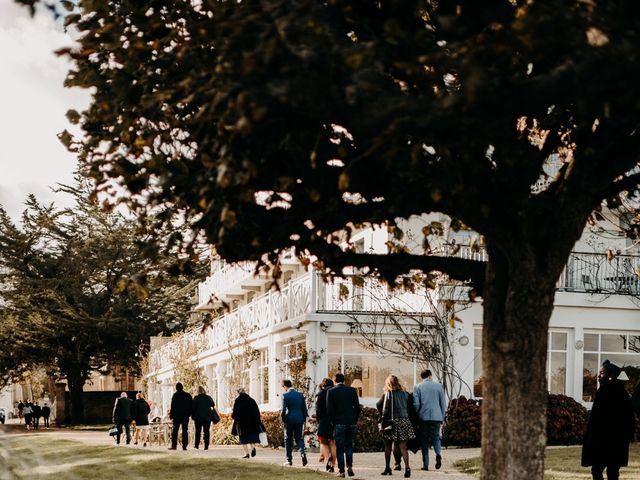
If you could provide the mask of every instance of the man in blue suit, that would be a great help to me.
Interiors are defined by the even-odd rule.
[[[292,437],[294,438],[301,454],[302,462],[303,467],[307,465],[307,460],[303,438],[303,431],[308,413],[305,399],[303,395],[294,389],[291,380],[283,380],[282,384],[284,391],[282,405],[282,418],[284,423],[286,459],[285,465],[292,466]]]
[[[442,465],[440,430],[446,414],[446,403],[444,391],[442,385],[433,381],[431,371],[427,369],[421,372],[421,377],[423,381],[415,386],[413,394],[414,407],[420,421],[420,440],[423,459],[423,465],[422,470],[428,470],[429,464],[429,446],[433,445],[435,456],[435,468],[439,469]]]

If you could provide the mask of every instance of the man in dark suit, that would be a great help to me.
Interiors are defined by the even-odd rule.
[[[346,471],[349,476],[354,476],[353,468],[353,441],[355,437],[357,429],[356,425],[360,414],[360,408],[358,395],[356,389],[348,386],[344,384],[345,378],[342,373],[336,373],[335,378],[336,386],[330,389],[327,394],[327,414],[335,428],[334,437],[336,442],[337,458],[339,470],[338,477],[345,478],[345,459],[346,461]]]
[[[176,391],[172,397],[169,415],[173,422],[172,435],[172,443],[168,450],[177,450],[178,429],[182,428],[182,446],[183,450],[187,450],[188,440],[188,429],[189,417],[191,416],[193,407],[193,400],[191,395],[183,390],[183,386],[179,381],[176,385]]]
[[[285,465],[292,466],[292,437],[294,438],[302,457],[302,465],[307,466],[307,460],[303,437],[304,426],[308,413],[306,403],[304,396],[293,388],[291,380],[283,380],[282,386],[284,390],[281,413],[285,428],[285,441],[286,461]]]
[[[131,440],[131,428],[130,430],[132,419],[132,407],[133,401],[129,399],[126,392],[122,392],[120,396],[115,403],[113,413],[113,422],[117,425],[116,445],[119,445],[123,426],[125,427],[126,437],[126,444],[129,445]]]

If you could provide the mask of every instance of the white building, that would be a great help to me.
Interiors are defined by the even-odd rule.
[[[434,313],[426,304],[424,293],[391,293],[372,279],[354,283],[348,279],[326,284],[316,273],[306,271],[295,258],[284,258],[280,291],[273,290],[270,275],[254,275],[253,264],[228,265],[217,260],[212,261],[211,275],[198,287],[199,309],[212,309],[224,302],[229,306],[203,334],[199,329],[189,332],[182,340],[198,344],[197,364],[205,370],[208,390],[222,410],[229,409],[237,386],[243,386],[265,411],[280,408],[280,381],[294,374],[302,361],[311,386],[339,371],[346,373],[347,382],[359,390],[364,405],[372,405],[381,395],[385,377],[390,373],[399,375],[404,385],[410,386],[419,380],[419,361],[382,354],[366,345],[356,326],[376,321],[385,312],[430,316]],[[621,365],[640,366],[640,306],[639,257],[635,255],[606,255],[600,237],[586,232],[576,247],[559,282],[549,332],[548,383],[551,393],[564,393],[588,405],[594,392],[594,376],[605,357]],[[456,314],[460,320],[450,332],[455,368],[460,377],[452,395],[481,396],[481,348],[482,308],[479,302]],[[167,340],[152,349],[149,396],[156,406],[155,415],[165,415],[174,387],[173,359],[178,342]],[[352,239],[359,250],[386,253],[387,230],[376,229],[361,231]],[[415,218],[404,226],[406,232],[419,231],[426,220]],[[627,248],[627,241],[619,237],[606,240],[608,246],[621,250]],[[455,234],[459,244],[468,241],[468,234]],[[395,335],[389,330],[384,336],[392,342]]]

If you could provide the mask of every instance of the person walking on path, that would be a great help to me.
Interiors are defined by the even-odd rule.
[[[133,406],[133,401],[129,399],[126,392],[122,392],[119,398],[116,399],[113,412],[112,418],[117,428],[116,441],[116,445],[120,445],[123,425],[125,429],[126,439],[126,444],[129,445],[131,440],[132,404]]]
[[[182,383],[178,382],[176,385],[176,391],[172,397],[169,416],[173,423],[171,439],[171,446],[169,450],[177,450],[178,432],[180,428],[182,431],[182,449],[186,451],[188,443],[188,427],[189,419],[192,413],[193,405],[193,397],[187,392],[185,392]]]
[[[411,475],[407,445],[407,443],[410,439],[415,438],[415,434],[409,414],[410,410],[410,396],[402,387],[397,377],[393,375],[389,375],[385,382],[384,393],[377,403],[377,407],[382,419],[381,424],[381,428],[385,447],[384,451],[385,457],[385,468],[381,475],[392,475],[392,471],[390,465],[393,443],[397,445],[405,464],[405,470],[404,477],[408,479]]]
[[[303,432],[308,414],[305,398],[302,394],[294,389],[291,380],[285,379],[282,384],[285,393],[283,393],[281,414],[284,425],[284,436],[286,459],[285,465],[292,466],[292,442],[294,438],[301,455],[302,463],[303,468],[308,463],[306,455],[303,437]]]
[[[322,463],[327,459],[326,468],[326,472],[334,472],[336,461],[336,447],[333,432],[333,426],[329,418],[327,410],[327,396],[328,390],[334,386],[334,382],[329,378],[324,378],[320,385],[320,390],[316,397],[316,402],[315,406],[317,423],[318,425],[317,434],[320,447],[320,453],[319,462]]]
[[[442,385],[432,380],[432,372],[427,369],[421,372],[421,377],[423,381],[414,387],[413,397],[414,407],[420,422],[419,434],[421,446],[423,462],[422,470],[428,470],[429,466],[429,449],[432,444],[435,454],[435,468],[440,469],[442,464],[441,449],[441,436],[440,438],[441,427],[446,415],[446,401],[444,391]]]
[[[44,424],[45,429],[49,429],[49,422],[51,411],[51,410],[47,403],[46,402],[42,408],[42,416]]]
[[[28,430],[31,428],[33,412],[32,404],[30,402],[26,402],[25,407],[24,405],[23,411],[26,428]]]
[[[584,438],[582,453],[582,466],[591,468],[593,480],[604,480],[603,473],[606,468],[607,480],[619,480],[619,468],[628,465],[629,444],[633,437],[635,424],[635,418],[631,401],[622,381],[617,379],[621,372],[620,367],[605,360],[599,372],[600,386],[596,393]]]
[[[335,374],[335,381],[336,385],[327,392],[327,413],[331,423],[334,425],[334,436],[336,444],[337,458],[339,472],[338,477],[345,478],[345,463],[348,476],[354,476],[353,467],[353,443],[357,430],[357,423],[360,413],[360,408],[358,395],[356,389],[344,384],[345,378],[342,373]]]
[[[243,458],[255,457],[256,453],[255,445],[259,443],[259,434],[265,429],[262,425],[259,408],[254,399],[247,394],[243,388],[237,389],[238,395],[234,402],[232,413],[233,424],[231,430],[233,434],[239,437],[239,443],[241,444],[244,454]]]
[[[40,419],[42,415],[42,409],[36,401],[32,408],[33,410],[33,419],[32,421],[34,430],[35,430],[39,429],[39,425]]]
[[[198,395],[195,396],[193,400],[193,415],[192,415],[195,425],[195,437],[194,448],[199,449],[201,433],[203,431],[204,443],[204,450],[208,450],[210,439],[212,417],[215,405],[214,400],[208,395],[207,395],[204,387],[200,386],[198,389]]]
[[[150,437],[150,430],[149,419],[150,407],[147,401],[143,397],[142,393],[138,392],[132,406],[132,417],[136,427],[135,434],[134,444],[137,445],[141,442],[143,447],[146,447]]]
[[[25,405],[21,399],[18,403],[17,407],[18,409],[18,413],[19,423],[21,422],[24,416],[24,409]]]

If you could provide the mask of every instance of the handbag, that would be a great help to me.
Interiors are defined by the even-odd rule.
[[[215,424],[219,423],[221,419],[215,407],[212,408],[211,419],[212,423]]]
[[[118,429],[115,425],[110,428],[109,427],[108,434],[110,436],[116,436],[118,433]]]
[[[378,428],[380,432],[385,433],[390,433],[393,428],[393,400],[391,399],[391,418],[385,418],[386,409],[386,405],[389,398],[392,392],[388,392],[385,396],[383,403],[382,414],[380,421],[378,424]]]
[[[259,433],[259,438],[261,446],[266,447],[269,445],[267,433],[264,431],[263,431]]]

